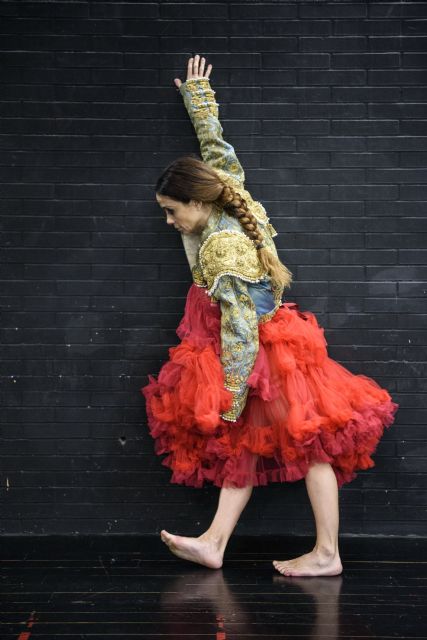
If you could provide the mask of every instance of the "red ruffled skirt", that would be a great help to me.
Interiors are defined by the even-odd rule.
[[[399,405],[392,401],[390,394],[369,377],[353,373],[328,356],[324,332],[311,311],[301,312],[297,303],[284,302],[271,320],[259,324],[259,351],[251,374],[248,379],[249,392],[245,408],[236,422],[226,421],[219,415],[231,407],[232,393],[224,388],[224,377],[220,357],[220,305],[212,303],[205,289],[192,284],[188,292],[184,315],[177,329],[180,343],[169,349],[169,360],[163,365],[157,378],[149,374],[149,383],[139,390],[145,397],[149,431],[154,440],[156,454],[168,454],[161,462],[173,471],[170,482],[200,488],[208,481],[219,487],[263,486],[271,482],[292,482],[304,478],[312,462],[326,462],[332,465],[339,487],[355,478],[355,471],[374,467],[372,457],[385,428],[391,425]]]

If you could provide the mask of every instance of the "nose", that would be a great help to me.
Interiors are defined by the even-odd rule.
[[[168,214],[167,215],[166,221],[168,225],[174,224],[174,220],[172,215]]]

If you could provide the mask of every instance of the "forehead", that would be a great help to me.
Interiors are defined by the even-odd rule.
[[[162,195],[156,194],[156,198],[159,204],[165,206],[172,206],[177,204],[177,202],[171,198]]]

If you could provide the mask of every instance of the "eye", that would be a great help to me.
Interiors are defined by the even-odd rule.
[[[170,212],[172,216],[173,214],[173,210],[169,208],[166,208],[164,209],[166,213],[169,212]]]

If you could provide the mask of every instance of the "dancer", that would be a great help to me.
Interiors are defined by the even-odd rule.
[[[156,454],[168,454],[161,462],[172,470],[171,482],[200,488],[209,482],[221,488],[217,511],[208,529],[198,537],[179,536],[162,529],[161,538],[176,556],[212,568],[221,568],[226,545],[255,487],[275,482],[294,482],[304,477],[316,524],[316,544],[310,552],[293,559],[272,562],[282,575],[309,576],[337,575],[343,571],[338,546],[339,507],[338,489],[356,477],[356,471],[375,466],[372,457],[385,428],[392,424],[399,405],[371,377],[353,373],[328,356],[325,334],[312,311],[301,311],[296,303],[283,301],[283,291],[291,285],[293,273],[280,261],[274,239],[277,234],[260,202],[254,201],[244,185],[245,174],[232,146],[223,139],[215,94],[210,85],[211,63],[205,71],[206,59],[197,55],[188,60],[186,82],[174,78],[200,142],[202,161],[194,155],[181,156],[169,165],[156,182],[155,197],[166,216],[166,222],[180,232],[194,281],[188,291],[184,314],[176,330],[181,343],[169,349],[169,359],[141,390],[145,398],[149,430],[154,440]]]

